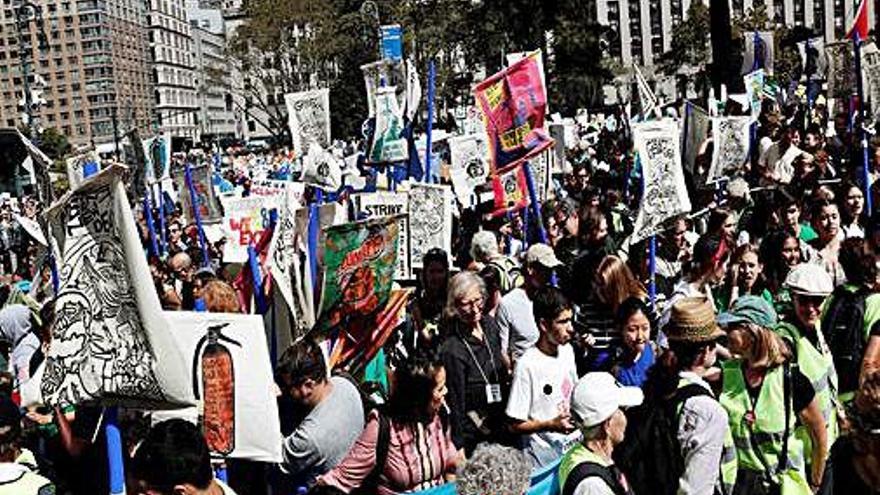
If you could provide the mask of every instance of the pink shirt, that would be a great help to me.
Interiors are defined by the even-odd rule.
[[[386,463],[379,478],[378,495],[392,495],[404,492],[420,490],[444,484],[446,473],[454,473],[458,456],[458,452],[452,441],[449,429],[444,430],[440,416],[436,416],[430,424],[417,423],[400,425],[390,420],[390,442]],[[347,493],[360,486],[372,470],[376,462],[376,445],[378,434],[378,414],[374,411],[370,415],[364,430],[344,459],[333,469],[318,479],[326,484],[334,486]]]

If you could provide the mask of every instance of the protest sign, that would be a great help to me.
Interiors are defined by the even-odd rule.
[[[328,227],[324,232],[321,255],[323,276],[319,318],[315,329],[323,335],[334,329],[343,329],[351,335],[363,335],[370,325],[370,320],[388,301],[397,261],[399,217],[392,216]]]
[[[661,232],[663,223],[668,219],[691,210],[691,205],[685,184],[681,161],[678,125],[674,120],[662,120],[633,124],[633,133],[634,145],[639,157],[643,175],[644,187],[638,213],[634,225],[631,243],[633,244]]]
[[[129,406],[149,409],[193,405],[194,398],[188,383],[189,369],[179,349],[174,343],[171,329],[163,317],[132,213],[121,181],[122,167],[112,166],[53,204],[47,213],[51,230],[51,240],[58,264],[59,288],[55,302],[56,319],[52,329],[52,341],[46,356],[46,364],[41,386],[42,394],[49,405],[74,405],[88,403]]]
[[[483,114],[493,172],[501,171],[535,155],[552,145],[553,141],[544,129],[544,119],[546,104],[545,91],[543,87],[543,78],[538,61],[539,52],[533,52],[528,56],[492,76],[475,87],[475,97]]]
[[[518,211],[529,205],[529,197],[527,189],[526,179],[523,166],[518,166],[493,177],[494,207],[493,216],[499,216]]]
[[[683,142],[683,164],[687,172],[695,174],[695,164],[697,155],[702,144],[708,137],[711,125],[711,118],[708,112],[692,102],[688,101],[685,104],[685,116]]]
[[[388,216],[397,216],[399,220],[398,233],[398,250],[397,267],[395,273],[395,279],[408,281],[411,277],[411,262],[409,244],[409,218],[408,214],[409,202],[408,195],[403,193],[379,191],[374,193],[365,193],[353,195],[353,199],[358,219],[370,219]]]
[[[410,235],[410,249],[413,268],[421,268],[424,255],[432,248],[436,247],[444,249],[447,253],[451,253],[452,227],[452,194],[448,186],[412,182],[409,193]]]
[[[191,371],[185,382],[199,401],[201,422],[208,447],[213,454],[224,457],[274,463],[281,461],[282,440],[270,358],[262,318],[258,315],[194,312],[165,312],[164,316],[169,326],[174,329],[173,336]]]
[[[330,191],[337,191],[342,185],[342,160],[314,143],[309,148],[308,154],[304,158],[302,178],[303,182],[309,185]]]
[[[400,60],[383,59],[378,61],[366,64],[360,67],[364,75],[369,115],[371,117],[376,115],[376,100],[379,87],[394,87],[399,108],[413,108],[407,105],[407,80],[409,79],[406,68]],[[414,87],[410,86],[410,97],[414,96]]]
[[[828,66],[828,62],[824,48],[824,39],[821,37],[815,37],[796,43],[801,60],[802,66],[802,77],[807,80],[824,80],[826,76]]]
[[[66,160],[66,169],[69,187],[72,190],[79,188],[85,181],[89,177],[100,171],[101,167],[101,161],[97,153],[93,150],[78,154]]]
[[[170,177],[171,161],[171,145],[167,138],[163,136],[157,136],[143,141],[144,152],[146,157],[145,172],[148,182],[159,181],[166,179]]]
[[[376,106],[375,125],[372,142],[366,160],[371,163],[388,163],[405,161],[409,158],[407,142],[402,136],[404,128],[403,116],[395,94],[396,87],[379,87],[376,94]]]
[[[749,31],[742,33],[743,39],[743,62],[740,73],[743,75],[753,72],[759,69],[763,69],[766,75],[773,75],[774,59],[774,33],[770,31]]]
[[[221,221],[223,217],[214,194],[212,176],[209,165],[203,164],[190,167],[190,175],[196,196],[196,204],[198,205],[200,218],[202,223],[213,223]],[[186,183],[185,169],[181,168],[176,171],[175,181],[183,216],[190,223],[194,223],[193,202],[190,194],[190,190]]]
[[[46,246],[48,245],[45,237],[39,224],[36,220],[19,215],[13,213],[13,217],[26,233],[41,245]]]
[[[753,119],[757,119],[761,112],[761,108],[764,92],[763,90],[765,78],[763,68],[748,74],[743,77],[746,93],[751,115]]]
[[[224,210],[223,225],[226,241],[223,246],[223,261],[234,263],[245,263],[248,259],[247,249],[249,245],[256,245],[264,233],[271,225],[271,209],[277,209],[281,201],[277,196],[253,196],[241,198],[227,197],[221,198]]]
[[[302,182],[297,182],[281,180],[261,179],[252,179],[250,193],[251,196],[277,196],[290,203],[292,212],[298,207],[303,205],[303,196],[305,192],[305,184]]]
[[[392,25],[385,25],[380,27],[381,35],[381,44],[383,57],[392,61],[400,61],[402,58],[403,47],[402,49],[402,30],[400,24],[394,24]]]
[[[825,50],[827,62],[827,93],[828,97],[839,98],[849,98],[852,94],[855,88],[854,56],[852,43],[849,41],[840,41],[825,44]]]
[[[405,105],[405,114],[409,121],[413,121],[418,111],[422,90],[420,79],[413,60],[406,60],[406,73],[407,75],[405,93],[406,100]]]
[[[454,191],[459,202],[467,208],[475,204],[472,196],[476,187],[486,183],[489,176],[488,148],[484,134],[474,134],[463,136],[448,138],[451,159],[450,174]]]
[[[285,94],[285,101],[289,117],[289,121],[294,151],[302,155],[312,142],[324,148],[328,148],[331,144],[329,89],[324,89]]]
[[[750,133],[752,118],[748,116],[732,116],[728,117],[712,117],[713,154],[711,167],[707,176],[707,183],[715,181],[725,176],[732,176],[741,170],[749,157]]]
[[[297,228],[296,221],[302,221],[307,224],[308,216],[298,217],[295,211],[285,205],[279,208],[279,213],[268,255],[269,269],[277,288],[290,310],[291,316],[291,338],[295,340],[314,324],[314,315],[312,309],[312,293],[310,267],[306,260],[308,255],[307,240],[305,236],[307,225]]]

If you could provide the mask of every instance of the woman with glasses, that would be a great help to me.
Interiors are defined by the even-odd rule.
[[[447,375],[448,396],[447,401],[450,408],[453,441],[469,455],[478,443],[488,441],[497,443],[505,439],[504,407],[508,395],[509,379],[507,369],[502,360],[498,324],[483,311],[487,296],[484,282],[479,276],[471,272],[461,272],[450,280],[444,325],[446,338],[440,352]]]

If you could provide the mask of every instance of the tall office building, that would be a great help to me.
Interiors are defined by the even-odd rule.
[[[692,0],[596,0],[598,23],[614,28],[618,38],[609,46],[610,55],[627,67],[634,63],[645,66],[654,65],[663,53],[671,49],[673,31],[678,24],[687,20],[686,15]],[[851,25],[859,3],[855,0],[764,0],[767,14],[779,25],[808,27],[812,29],[829,41],[842,38]],[[762,0],[730,0],[732,18],[741,17]],[[870,25],[874,26],[874,7],[870,1],[868,5]],[[703,0],[705,5],[709,6],[709,0]]]
[[[146,10],[144,4],[135,0],[48,0],[40,2],[47,45],[42,50],[38,41],[36,23],[29,20],[20,38],[16,17],[21,0],[4,0],[0,16],[0,127],[16,127],[22,124],[18,102],[23,99],[25,85],[19,54],[20,45],[27,51],[28,82],[33,90],[41,91],[46,103],[33,113],[42,128],[56,128],[68,137],[73,144],[98,144],[114,142],[114,117],[119,134],[136,125],[144,132],[149,128],[153,106],[146,33]]]
[[[240,137],[240,128],[234,108],[234,97],[232,93],[232,81],[235,72],[224,54],[226,40],[221,10],[214,5],[196,0],[187,0],[187,14],[191,26],[194,48],[194,80],[197,91],[197,103],[199,108],[197,116],[197,124],[201,141],[222,143],[229,139]]]
[[[150,0],[148,22],[153,64],[153,76],[155,96],[157,131],[172,138],[173,149],[179,148],[178,142],[194,143],[198,138],[197,116],[198,106],[193,69],[194,69],[193,42],[184,2],[183,0]]]

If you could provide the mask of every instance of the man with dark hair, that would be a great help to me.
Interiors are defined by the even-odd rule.
[[[293,431],[285,438],[282,451],[284,460],[280,467],[297,487],[312,485],[316,477],[330,470],[345,456],[364,427],[364,413],[360,393],[351,381],[343,377],[328,377],[328,369],[321,349],[313,340],[305,339],[292,345],[282,356],[276,369],[277,382],[283,394],[304,411],[303,419],[294,425]]]
[[[532,303],[533,315],[540,332],[536,345],[525,352],[516,363],[506,414],[512,421],[511,430],[523,436],[526,454],[531,458],[534,467],[544,466],[562,456],[580,437],[571,420],[569,409],[571,395],[577,380],[577,372],[572,348],[569,343],[573,335],[572,318],[572,306],[559,289],[546,287],[535,293]]]
[[[198,427],[182,419],[172,419],[157,424],[151,429],[146,438],[136,450],[130,465],[130,492],[134,494],[153,495],[235,495],[231,489],[220,481],[214,478],[210,462],[210,452],[203,436]]]

